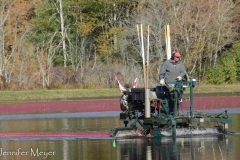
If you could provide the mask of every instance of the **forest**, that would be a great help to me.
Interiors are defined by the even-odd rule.
[[[136,76],[139,76],[139,86],[143,85],[143,78],[142,59],[140,51],[139,35],[137,29],[138,23],[143,25],[144,45],[147,45],[147,26],[150,25],[149,46],[149,86],[156,86],[159,82],[158,73],[162,64],[167,59],[165,34],[164,29],[166,25],[170,25],[171,51],[177,51],[181,53],[181,60],[184,65],[188,75],[197,79],[198,83],[225,84],[236,83],[240,81],[240,52],[239,33],[240,29],[239,2],[235,0],[132,0],[1,0],[0,5],[0,84],[1,90],[26,90],[44,88],[50,89],[81,88],[106,88],[117,87],[115,77],[126,86],[131,86]]]

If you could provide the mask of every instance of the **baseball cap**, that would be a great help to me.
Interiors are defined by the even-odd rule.
[[[174,55],[176,57],[180,57],[181,56],[179,52],[175,52]]]

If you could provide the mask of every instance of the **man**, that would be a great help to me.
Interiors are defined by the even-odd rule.
[[[181,56],[179,52],[173,52],[171,59],[165,61],[162,66],[159,73],[160,85],[164,86],[165,84],[165,82],[172,82],[181,81],[183,77],[185,74],[185,69],[182,63],[179,61]]]
[[[179,52],[173,52],[171,58],[171,59],[165,61],[162,66],[159,73],[160,85],[163,87],[165,84],[165,82],[173,82],[180,81],[182,80],[184,75],[185,75],[185,69],[183,65],[180,61],[180,58],[181,56]],[[173,113],[174,109],[174,96],[175,96],[173,92],[173,85],[168,85],[168,88],[170,92],[169,95],[170,99],[169,104],[169,112],[172,113]],[[180,94],[178,95],[177,108],[177,114],[179,114],[178,109],[179,111],[179,102],[181,102],[182,94]]]

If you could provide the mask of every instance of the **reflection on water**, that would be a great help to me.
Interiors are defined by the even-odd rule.
[[[88,160],[113,160],[111,159],[128,160],[136,159],[139,160],[153,160],[157,159],[162,160],[184,160],[189,159],[193,160],[206,159],[232,159],[230,160],[238,159],[238,150],[240,147],[240,134],[225,137],[221,136],[217,137],[205,137],[183,138],[177,138],[175,141],[169,138],[155,139],[144,138],[134,139],[116,139],[116,147],[113,146],[114,139],[90,139],[78,138],[39,139],[20,139],[16,138],[12,139],[0,139],[0,159],[5,159],[9,160],[22,159],[30,160],[35,159],[44,159],[42,158],[65,160],[73,159]],[[0,121],[1,132],[15,133],[24,132],[46,132],[69,131],[108,131],[116,127],[123,126],[123,123],[116,117],[108,117],[104,118],[94,118],[50,119],[15,120],[5,121]],[[230,131],[240,132],[240,127],[238,123],[240,119],[240,114],[232,115],[233,122],[230,126]]]
[[[237,159],[238,156],[239,140],[236,143],[237,138],[230,135],[229,140],[221,137],[196,138],[190,139],[186,139],[186,138],[173,141],[170,139],[166,140],[154,139],[127,139],[117,140],[117,146],[114,148],[112,145],[112,140],[91,140],[87,139],[75,140],[56,140],[40,141],[42,140],[34,141],[25,140],[19,141],[1,141],[1,147],[6,151],[15,151],[20,148],[21,153],[23,151],[28,152],[28,155],[10,156],[11,155],[5,156],[1,155],[1,157],[7,157],[7,159],[25,159],[44,158],[44,155],[35,155],[38,148],[38,152],[45,152],[45,158],[46,156],[50,159],[80,159],[87,160],[98,159],[100,160],[105,159],[109,160],[116,159],[123,159],[128,160],[135,159],[142,160],[146,159],[151,160],[159,159],[163,160],[186,159],[196,159],[194,160],[203,159]],[[55,155],[46,155],[51,152]]]
[[[52,119],[41,119],[21,120],[0,121],[0,124],[1,132],[9,132],[13,133],[24,132],[46,132],[67,131],[104,131],[108,130],[109,131],[117,126],[123,126],[123,124],[118,118],[114,117],[105,117],[103,118],[68,118],[58,119],[60,118]]]

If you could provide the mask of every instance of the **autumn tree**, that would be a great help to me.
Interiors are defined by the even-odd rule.
[[[234,3],[230,1],[218,1],[212,0],[194,1],[179,1],[175,0],[171,2],[171,7],[169,4],[169,14],[171,18],[170,23],[172,27],[173,39],[173,47],[177,49],[183,53],[183,61],[186,66],[189,73],[191,74],[198,73],[199,78],[202,78],[205,72],[205,68],[208,66],[215,66],[216,64],[217,58],[222,49],[228,44],[232,43],[234,39],[237,35],[232,28],[233,26],[232,19],[233,13]]]
[[[80,70],[80,76],[81,82],[85,76],[83,74],[84,70],[88,70],[87,68],[89,60],[93,60],[92,70],[102,63],[109,64],[122,58],[120,54],[122,50],[124,54],[128,53],[123,49],[124,45],[121,40],[121,37],[126,38],[122,34],[122,30],[124,30],[126,13],[128,13],[130,9],[129,6],[129,2],[125,0],[113,0],[97,2],[95,1],[85,1],[83,0],[78,2],[74,1],[69,1],[70,5],[70,14],[73,20],[72,22],[74,27],[71,30],[76,37],[73,39],[68,39],[71,43],[70,42],[71,52],[71,61],[75,71]],[[108,77],[111,75],[106,75],[103,77]],[[108,73],[108,71],[105,72]]]
[[[0,33],[1,37],[0,44],[0,73],[6,80],[7,83],[12,83],[10,82],[14,81],[22,85],[21,80],[22,75],[19,69],[19,66],[21,62],[21,56],[18,56],[24,54],[25,44],[24,46],[23,42],[26,36],[30,29],[30,25],[29,21],[33,14],[33,1],[26,0],[22,0],[6,1],[1,1],[0,20]],[[16,57],[20,59],[15,59]]]
[[[4,0],[0,2],[0,76],[3,76],[4,71],[4,67],[3,63],[4,65],[5,48],[6,48],[4,44],[5,43],[6,35],[5,31],[6,27],[5,28],[6,24],[6,23],[9,17],[9,14],[11,10],[11,8],[14,3],[14,1],[12,2],[6,1]]]
[[[173,0],[169,1],[163,0],[153,0],[149,1],[143,0],[136,1],[132,0],[105,0],[95,1],[91,0],[87,1],[83,0],[76,1],[72,0],[66,1],[49,1],[45,1],[44,5],[36,9],[36,17],[33,21],[34,26],[33,42],[36,44],[50,44],[49,39],[55,38],[51,42],[52,48],[49,45],[43,46],[47,55],[50,48],[54,49],[54,55],[50,56],[54,65],[65,64],[75,72],[79,83],[84,84],[88,75],[96,75],[99,70],[99,66],[103,65],[107,66],[104,75],[95,78],[100,79],[105,76],[105,83],[108,85],[112,76],[111,72],[117,72],[110,69],[113,63],[117,63],[124,64],[126,69],[121,73],[133,80],[134,75],[129,76],[129,72],[142,74],[138,67],[132,66],[141,66],[141,60],[136,24],[143,23],[144,31],[144,35],[146,35],[146,27],[149,23],[151,29],[150,36],[150,79],[153,79],[152,83],[158,82],[158,72],[162,63],[166,57],[166,49],[164,33],[164,26],[170,23],[172,46],[172,50],[177,50],[181,52],[183,61],[188,73],[201,79],[203,78],[207,67],[216,65],[216,61],[222,50],[227,45],[233,42],[235,35],[232,25],[232,17],[234,10],[235,4],[230,1],[215,0],[205,1],[207,0],[197,1],[193,0],[189,1],[185,1]],[[61,55],[67,55],[64,59]],[[146,45],[146,36],[144,41]]]

